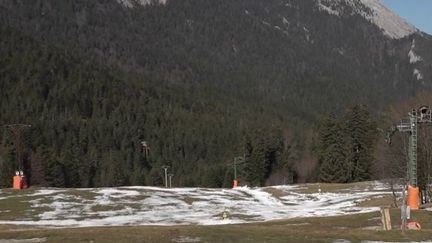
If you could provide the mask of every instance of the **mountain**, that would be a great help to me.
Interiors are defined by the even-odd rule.
[[[419,32],[415,27],[404,20],[391,11],[379,0],[338,0],[334,1],[324,0],[317,0],[318,4],[320,10],[325,11],[331,14],[338,16],[348,13],[351,15],[360,15],[374,24],[381,29],[384,34],[389,37],[395,39],[399,39],[410,35]],[[344,5],[349,5],[348,12],[344,6]]]
[[[33,127],[26,142],[25,162],[34,182],[71,186],[161,184],[161,166],[169,162],[179,185],[200,186],[228,186],[232,176],[232,168],[227,166],[235,156],[246,154],[248,163],[242,170],[250,184],[280,183],[292,177],[297,181],[313,179],[315,161],[311,153],[313,137],[311,130],[322,115],[328,112],[340,113],[353,103],[366,103],[377,115],[391,102],[401,100],[431,88],[432,37],[420,31],[390,11],[378,0],[268,0],[217,1],[213,0],[130,0],[66,1],[44,0],[24,1],[1,0],[0,4],[1,42],[1,123],[31,123]],[[12,138],[4,131],[1,153],[4,171],[12,171]],[[150,157],[142,153],[142,139],[150,143]],[[38,175],[35,168],[41,168]]]

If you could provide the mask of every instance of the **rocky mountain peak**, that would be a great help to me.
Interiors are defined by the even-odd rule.
[[[418,31],[414,26],[387,8],[381,0],[316,0],[319,9],[333,15],[341,16],[347,13],[352,15],[355,14],[359,14],[363,16],[368,20],[373,23],[381,29],[385,35],[393,39],[400,39]],[[351,11],[347,11],[345,7],[350,7]]]

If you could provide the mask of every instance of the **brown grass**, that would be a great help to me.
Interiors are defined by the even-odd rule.
[[[393,196],[391,195],[384,195],[383,197],[377,198],[371,198],[364,201],[360,203],[359,204],[360,207],[395,207],[394,202]],[[398,205],[402,204],[400,203],[402,202],[398,202]]]
[[[45,229],[9,226],[0,226],[0,239],[14,239],[47,238],[48,242],[120,242],[172,242],[176,239],[188,238],[199,239],[203,242],[332,242],[337,239],[345,239],[354,242],[365,240],[398,241],[423,241],[432,239],[432,212],[422,211],[414,211],[411,216],[422,224],[423,231],[411,231],[404,234],[396,228],[399,224],[399,210],[395,209],[390,211],[395,229],[391,231],[376,230],[380,227],[379,212],[372,213],[333,217],[302,218],[296,219],[275,221],[264,223],[237,225],[209,226],[186,226],[164,227],[110,227],[63,229]]]
[[[262,190],[270,194],[274,197],[280,200],[282,197],[287,196],[287,193],[283,191],[276,188],[268,187],[269,188],[265,188]]]
[[[187,196],[182,199],[185,203],[186,203],[190,205],[191,205],[195,202],[202,201],[206,201],[206,200],[198,198],[195,198]]]
[[[302,185],[295,189],[293,190],[299,193],[317,193],[320,188],[322,193],[328,193],[328,192],[332,193],[343,192],[352,191],[353,189],[358,190],[359,190],[371,187],[371,186],[370,182],[359,182],[355,183],[344,184],[334,183],[322,183],[306,184]]]

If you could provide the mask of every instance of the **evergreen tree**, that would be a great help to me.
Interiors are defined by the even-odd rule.
[[[12,183],[12,178],[15,174],[16,169],[15,155],[12,150],[7,148],[0,145],[0,187],[11,187]]]
[[[43,157],[44,165],[43,163],[44,171],[44,181],[46,181],[46,186],[59,187],[64,187],[68,186],[66,183],[65,173],[65,169],[63,164],[59,162],[58,158],[55,157],[53,151],[46,147],[42,146],[39,151],[41,156],[42,159]]]
[[[319,142],[317,150],[319,162],[319,173],[318,177],[320,181],[324,182],[343,183],[350,181],[350,172],[346,166],[347,162],[346,158],[345,137],[341,126],[339,122],[333,114],[331,114],[322,120],[319,129]]]
[[[366,106],[360,104],[356,104],[347,111],[344,118],[345,123],[344,126],[344,131],[346,135],[347,155],[347,166],[350,171],[350,181],[362,181],[371,179],[372,175],[371,167],[374,161],[373,155],[374,145],[376,138],[376,133],[377,129]]]
[[[284,149],[283,142],[280,130],[276,129],[261,129],[255,131],[253,137],[249,136],[246,137],[245,152],[245,165],[239,165],[239,169],[243,167],[245,180],[251,185],[256,186],[263,186],[267,180],[274,171],[273,170],[279,166],[288,163],[281,160],[287,158],[281,155],[284,153]]]
[[[72,146],[70,149],[64,150],[60,159],[64,169],[65,183],[66,187],[80,187],[81,185],[80,170],[81,162],[82,164],[83,154],[78,150],[80,149],[76,146]]]

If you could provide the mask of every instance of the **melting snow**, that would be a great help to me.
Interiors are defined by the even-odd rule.
[[[413,72],[414,77],[418,80],[422,80],[423,79],[423,75],[422,74],[419,70],[415,68]]]
[[[383,184],[375,182],[370,184],[365,188],[355,187],[337,192],[307,193],[300,192],[305,187],[297,186],[279,186],[264,188],[254,188],[242,187],[234,189],[179,188],[171,189],[152,187],[134,187],[83,189],[69,191],[58,189],[43,189],[24,195],[31,198],[30,208],[21,213],[25,215],[25,219],[19,217],[15,220],[1,220],[0,224],[35,225],[50,227],[79,227],[133,225],[188,225],[192,224],[209,225],[247,223],[298,217],[331,216],[376,211],[380,209],[376,207],[359,207],[358,203],[374,198],[378,198],[391,193]],[[222,219],[222,214],[226,209],[230,215],[229,219]],[[272,194],[273,190],[278,191],[279,196]],[[79,196],[82,194],[89,194],[86,196]]]
[[[323,0],[318,0],[318,6],[320,10],[328,12],[330,14],[334,15],[339,16],[340,12],[335,9],[332,8],[331,5],[327,6],[326,4],[325,6],[325,2],[330,3],[328,0],[322,1]]]
[[[133,8],[135,5],[136,4],[143,6],[149,5],[152,4],[156,4],[165,5],[167,1],[168,0],[118,0],[116,1],[124,6],[129,8]]]
[[[419,55],[418,57],[414,51],[415,47],[415,40],[413,40],[412,43],[411,48],[408,54],[409,60],[410,58],[410,63],[412,64],[416,63],[420,61],[422,61],[422,59]]]
[[[30,239],[0,239],[0,243],[33,243],[46,242],[47,240],[47,238],[32,238]]]
[[[201,242],[201,238],[197,237],[189,237],[185,236],[181,236],[177,238],[172,240],[174,242],[184,243],[197,242]]]
[[[341,14],[341,4],[344,3],[352,7],[355,13],[363,16],[370,21],[376,25],[382,30],[384,34],[390,37],[395,39],[399,39],[409,35],[417,31],[417,29],[413,26],[387,8],[381,0],[360,0],[361,4],[371,10],[371,12],[365,11],[359,4],[358,0],[316,0],[319,10],[328,12],[328,13],[333,15],[340,16]]]

